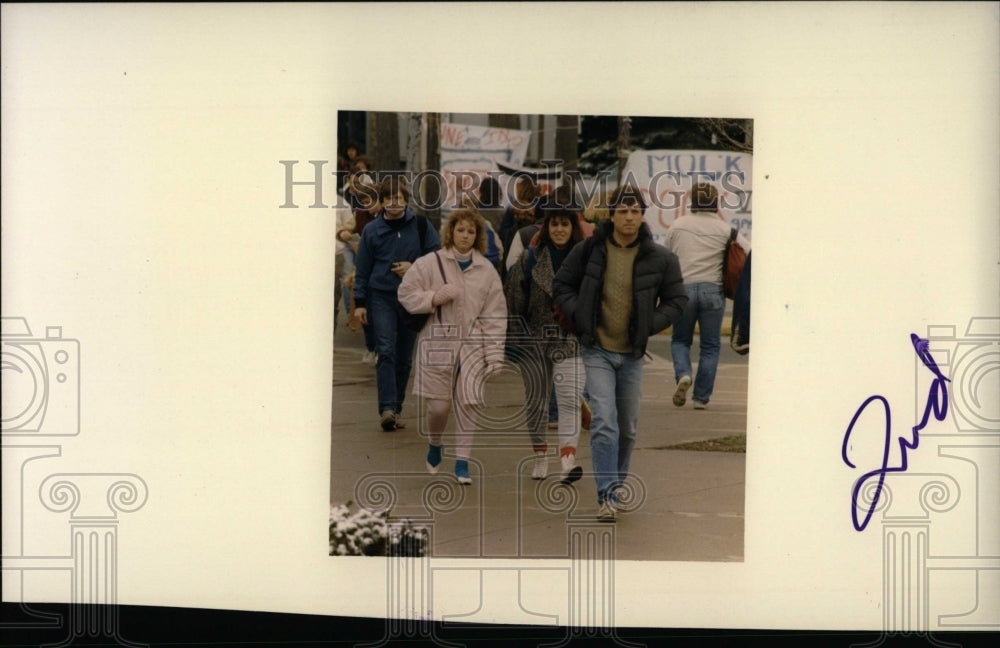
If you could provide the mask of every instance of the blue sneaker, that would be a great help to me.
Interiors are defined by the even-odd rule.
[[[443,446],[436,446],[429,443],[426,459],[426,466],[429,473],[433,475],[437,473],[442,460],[442,454]]]
[[[457,459],[455,466],[455,474],[457,479],[460,484],[467,485],[471,484],[472,480],[469,474],[468,465],[468,461],[463,459]]]

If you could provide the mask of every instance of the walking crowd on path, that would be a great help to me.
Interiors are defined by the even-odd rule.
[[[357,157],[342,181],[351,209],[337,219],[336,316],[343,304],[351,330],[363,329],[366,349],[363,361],[375,364],[377,423],[385,433],[405,428],[401,415],[413,367],[413,395],[423,400],[427,436],[426,469],[435,475],[443,464],[445,427],[454,414],[454,476],[461,485],[472,484],[468,465],[480,416],[487,403],[488,382],[507,366],[516,365],[524,384],[525,445],[534,451],[531,478],[541,481],[550,475],[549,431],[554,429],[559,481],[569,487],[585,473],[576,458],[581,429],[589,427],[592,470],[597,486],[598,521],[614,522],[637,436],[644,361],[648,339],[671,326],[675,384],[672,403],[682,407],[692,386],[694,409],[707,409],[714,386],[725,306],[722,263],[733,232],[718,212],[718,190],[710,183],[694,184],[691,213],[673,222],[664,245],[657,244],[643,218],[647,207],[640,189],[628,183],[599,195],[584,209],[565,185],[543,196],[530,178],[520,178],[508,207],[503,209],[499,184],[492,178],[483,179],[476,196],[445,216],[440,229],[408,207],[410,192],[402,175],[390,176],[377,186],[372,181],[365,157]],[[734,304],[731,346],[741,354],[749,351],[749,266],[747,262]],[[690,351],[697,324],[700,352],[696,373],[692,369]],[[749,242],[738,236],[738,244],[749,251]]]

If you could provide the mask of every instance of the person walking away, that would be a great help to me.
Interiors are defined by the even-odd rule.
[[[499,233],[502,247],[504,251],[500,267],[504,276],[509,267],[517,258],[516,254],[511,260],[511,244],[514,237],[521,228],[536,222],[535,209],[539,195],[539,189],[534,180],[528,177],[520,177],[516,183],[514,199],[506,210],[502,219]]]
[[[472,483],[468,464],[478,417],[485,404],[483,382],[503,369],[507,310],[498,273],[484,255],[486,248],[486,222],[476,210],[461,209],[451,212],[442,231],[443,249],[419,258],[404,276],[398,291],[400,303],[411,313],[431,313],[430,319],[418,336],[416,357],[417,369],[412,393],[424,399],[429,440],[425,466],[432,475],[438,472],[443,457],[443,433],[451,412],[455,410],[456,447],[455,477],[464,486]],[[440,358],[454,358],[454,362],[442,362]]]
[[[593,466],[597,488],[598,509],[597,520],[614,523],[620,503],[618,491],[628,476],[631,456],[637,435],[644,357],[649,337],[673,324],[681,315],[687,302],[679,263],[675,255],[656,243],[643,219],[646,207],[639,189],[626,183],[615,190],[609,205],[610,219],[598,224],[593,235],[573,248],[555,276],[554,285],[555,316],[562,326],[578,334],[586,375],[586,387],[592,411],[590,431]]]
[[[673,326],[671,348],[676,385],[673,397],[674,405],[680,407],[686,403],[688,390],[693,386],[693,409],[706,409],[713,392],[721,344],[721,331],[725,310],[725,298],[722,285],[722,262],[731,229],[718,212],[718,192],[711,183],[699,182],[692,187],[691,213],[675,220],[666,234],[665,245],[680,261],[688,302],[683,314]],[[697,371],[692,379],[691,349],[696,324],[699,331],[699,354]],[[749,250],[749,242],[741,236],[736,239],[743,248]]]
[[[416,216],[407,206],[409,193],[403,180],[396,175],[386,179],[378,188],[382,209],[377,218],[366,226],[359,242],[355,271],[355,313],[363,324],[372,323],[377,356],[376,371],[380,425],[385,432],[405,427],[399,420],[412,365],[413,349],[417,333],[409,329],[402,321],[397,294],[398,287],[416,258],[440,248],[440,238],[427,218]]]
[[[509,271],[505,284],[508,314],[522,318],[527,337],[518,357],[524,384],[527,413],[526,422],[535,455],[532,473],[532,479],[544,479],[548,473],[547,414],[551,393],[554,389],[558,411],[557,423],[562,482],[566,484],[574,482],[582,476],[582,468],[575,463],[580,430],[580,414],[584,375],[578,339],[560,327],[553,313],[553,280],[567,255],[584,237],[576,212],[567,209],[554,208],[546,210],[537,245],[525,249]]]

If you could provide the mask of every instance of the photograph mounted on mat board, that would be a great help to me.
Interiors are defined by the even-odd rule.
[[[734,228],[748,251],[751,228],[753,121],[748,119],[429,113],[338,112],[337,282],[332,390],[330,555],[570,559],[581,532],[612,533],[605,557],[628,560],[743,561],[749,321],[749,272],[742,300],[727,300],[722,293],[724,251]],[[584,343],[553,314],[560,288],[585,290],[561,264],[584,258],[585,239],[602,252],[617,235],[612,214],[632,203],[638,204],[636,273],[654,258],[669,259],[649,307],[663,314],[637,326],[657,329],[647,338],[600,339],[634,368],[618,376],[632,413],[621,418],[608,408],[608,392]],[[413,332],[400,314],[407,306],[417,314],[434,314],[422,330]],[[464,250],[460,234],[467,224],[482,241],[481,251]],[[457,262],[473,259],[464,271]]]
[[[3,208],[4,318],[24,318],[26,334],[3,329],[13,380],[4,455],[4,601],[118,601],[124,626],[134,627],[130,605],[387,617],[386,632],[409,625],[395,619],[466,621],[555,623],[581,627],[864,629],[896,634],[998,628],[997,383],[997,109],[1000,92],[996,3],[852,5],[742,4],[715,5],[599,3],[537,7],[518,29],[481,29],[503,11],[483,2],[456,13],[445,5],[155,5],[140,7],[4,4],[3,12]],[[630,472],[644,477],[643,507],[599,524],[593,471],[563,486],[558,429],[548,430],[548,476],[538,481],[527,429],[520,440],[524,466],[481,467],[486,439],[475,436],[467,486],[457,489],[452,412],[438,475],[427,474],[427,440],[421,439],[392,466],[364,451],[370,436],[417,436],[418,399],[408,394],[398,431],[385,432],[373,403],[331,403],[331,382],[374,381],[374,375],[340,371],[345,304],[334,340],[334,161],[347,138],[335,131],[339,108],[434,109],[442,96],[461,97],[461,114],[425,113],[451,124],[532,132],[523,159],[495,164],[510,176],[523,169],[543,185],[572,172],[557,136],[584,130],[565,115],[735,115],[754,118],[752,207],[768,216],[753,233],[760,290],[754,290],[755,361],[748,369],[743,560],[691,562],[656,536],[647,543],[677,559],[598,561],[522,560],[506,573],[497,559],[453,559],[450,573],[426,551],[452,523],[476,538],[515,524],[477,495],[517,473],[528,522],[560,495],[582,514],[579,529],[560,507],[550,535],[613,548],[665,487],[647,482],[636,447]],[[348,520],[334,532],[374,553],[424,553],[418,579],[388,570],[396,558],[332,557],[318,541],[333,504],[357,515],[361,502],[375,519],[390,507],[381,551],[355,527],[380,528],[379,520]],[[386,163],[365,133],[387,128],[435,142],[422,113],[379,113],[345,112],[367,120],[351,133],[374,170],[421,168],[407,140]],[[633,24],[671,39],[587,38],[588,62],[538,49],[558,29],[589,36],[602,24]],[[715,150],[709,141],[642,142],[635,148],[662,160],[662,171],[700,169],[701,160],[682,156]],[[380,472],[450,482],[425,493],[438,515],[412,510]],[[674,416],[672,372],[656,363],[666,388],[646,378],[639,418],[647,421],[653,392]],[[417,49],[411,39],[382,38],[361,66],[356,39],[333,36],[374,32],[425,35]],[[331,454],[352,457],[373,480],[330,482]],[[332,448],[329,417],[364,408],[365,422]],[[79,558],[95,544],[74,542],[76,530],[117,550],[96,568]],[[600,582],[613,576],[614,589],[557,603],[550,593]],[[698,521],[698,493],[678,493],[677,526]],[[433,608],[395,609],[421,584],[433,587]],[[480,61],[502,51],[502,65],[443,67],[440,46],[455,60]],[[611,144],[612,157],[581,173],[586,178],[630,162]],[[817,290],[817,248],[837,258]],[[537,116],[475,115],[527,110],[551,114],[538,138]],[[955,179],[944,200],[920,200],[944,178]],[[519,379],[509,364],[485,383],[492,385]],[[639,446],[656,436],[656,420],[639,429]],[[586,467],[593,419],[575,464]],[[73,588],[96,573],[108,588]],[[511,419],[526,397],[490,419]],[[508,543],[536,549],[538,533]]]

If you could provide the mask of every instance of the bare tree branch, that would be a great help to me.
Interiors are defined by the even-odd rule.
[[[746,127],[738,121],[714,118],[700,118],[695,120],[701,130],[716,137],[717,140],[737,151],[751,153],[753,151],[751,134],[747,131]],[[742,139],[736,139],[729,134],[730,130],[738,130],[742,135]]]

